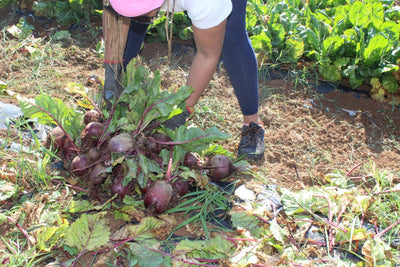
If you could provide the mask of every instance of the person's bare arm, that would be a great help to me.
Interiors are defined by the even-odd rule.
[[[193,60],[186,85],[193,87],[194,91],[190,97],[186,101],[186,105],[189,107],[193,107],[197,102],[208,85],[217,66],[221,53],[224,40],[226,20],[220,24],[210,29],[200,29],[193,26],[193,31],[197,49],[197,52]]]

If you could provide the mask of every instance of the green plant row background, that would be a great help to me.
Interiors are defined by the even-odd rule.
[[[381,87],[389,93],[395,93],[398,89],[398,81],[396,77],[396,72],[399,68],[398,64],[399,56],[399,41],[400,27],[398,23],[400,7],[394,5],[394,1],[379,1],[375,0],[357,1],[334,0],[328,1],[311,0],[306,2],[301,0],[273,1],[250,0],[248,8],[248,30],[251,35],[252,42],[261,63],[271,62],[276,63],[296,63],[302,61],[313,62],[323,78],[330,81],[336,81],[347,80],[352,88],[356,88],[365,83],[372,82],[374,86]]]
[[[295,64],[301,62],[308,62],[314,67],[322,78],[329,81],[346,81],[352,88],[356,88],[365,83],[371,83],[376,91],[377,98],[382,101],[385,93],[389,94],[398,92],[400,76],[397,72],[400,54],[399,46],[400,26],[398,22],[400,15],[400,7],[394,5],[394,0],[368,0],[364,1],[348,0],[287,0],[283,1],[275,0],[248,0],[247,29],[258,58],[261,67],[266,67],[277,64]],[[102,12],[101,0],[63,0],[43,1],[34,1],[32,8],[36,16],[54,17],[62,24],[66,25],[72,23],[89,23],[91,14],[101,16]],[[192,38],[189,20],[185,13],[175,13],[174,18],[173,34],[178,38],[186,40]],[[148,41],[160,40],[166,42],[165,24],[166,18],[163,12],[149,29]],[[0,7],[15,1],[16,0],[3,0]]]

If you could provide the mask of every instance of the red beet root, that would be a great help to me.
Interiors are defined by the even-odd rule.
[[[67,161],[69,161],[71,157],[72,158],[77,156],[77,152],[75,147],[73,145],[71,141],[67,140],[64,144],[62,149],[63,153],[63,155]]]
[[[94,110],[88,110],[84,115],[84,119],[83,117],[84,122],[86,125],[90,123],[91,122],[101,122],[102,120],[102,116],[98,111]]]
[[[172,187],[173,187],[179,196],[180,197],[181,197],[187,194],[189,191],[188,181],[185,180],[181,178],[179,178],[172,183]]]
[[[160,133],[156,133],[153,137],[156,141],[161,142],[171,142],[171,140],[166,134]],[[170,148],[169,146],[164,144],[156,143],[153,147],[152,145],[152,150],[154,153],[158,154],[160,153],[162,149]]]
[[[122,182],[124,178],[125,174],[125,169],[122,165],[118,165],[114,167],[112,175],[114,179],[111,186],[111,192],[113,195],[117,193],[120,198],[124,198],[125,196],[130,194],[132,190],[132,184],[130,183],[127,184],[129,185],[123,186]]]
[[[161,133],[157,132],[159,133],[154,134],[154,138],[156,141],[163,142],[170,142],[171,140],[169,136],[163,133]]]
[[[144,204],[147,209],[156,213],[160,213],[164,212],[167,208],[173,192],[173,190],[170,184],[169,184],[165,181],[158,181],[153,184],[153,185],[146,193],[144,196]]]
[[[70,165],[70,169],[75,175],[80,176],[84,176],[87,172],[87,167],[89,163],[89,160],[87,155],[86,154],[83,154],[76,156],[72,161]]]
[[[91,171],[90,176],[90,178],[94,185],[97,185],[103,183],[106,178],[108,174],[107,169],[107,167],[101,164],[97,164]]]
[[[153,152],[156,148],[157,144],[154,142],[150,140],[146,139],[146,141],[144,143],[144,147],[146,151],[150,151]]]
[[[104,125],[102,123],[98,122],[89,122],[91,123],[87,124],[81,135],[82,140],[83,139],[96,141],[100,138],[102,134],[104,129]]]
[[[210,168],[210,176],[215,179],[218,180],[222,179],[228,176],[232,173],[233,166],[231,162],[227,156],[223,155],[216,155],[211,158],[209,162]]]
[[[191,153],[186,153],[184,159],[184,166],[191,168],[197,167],[198,161],[196,157],[196,156]]]
[[[62,149],[67,138],[64,132],[61,128],[57,126],[58,127],[53,128],[53,129],[48,135],[46,141],[46,147],[48,147],[49,148],[52,141],[53,141],[53,146],[55,150]]]
[[[88,153],[87,153],[90,160],[94,162],[95,161],[99,159],[101,155],[100,151],[95,147],[93,147],[89,149]]]
[[[114,179],[112,184],[111,191],[113,195],[117,193],[120,198],[124,198],[125,196],[130,194],[132,190],[131,186],[129,183],[127,186],[123,186],[122,183],[122,178],[121,180],[117,179]]]
[[[134,141],[132,137],[129,133],[124,133],[117,135],[110,139],[107,148],[108,153],[120,153],[129,151],[133,149],[134,147]]]

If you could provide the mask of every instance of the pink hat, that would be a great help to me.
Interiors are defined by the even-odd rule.
[[[162,7],[161,6],[165,0],[110,0],[111,5],[115,11],[123,16],[128,17],[135,17],[140,16],[160,7]]]

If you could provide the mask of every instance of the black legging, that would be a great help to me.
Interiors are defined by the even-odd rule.
[[[245,22],[247,0],[232,0],[233,8],[231,13],[227,21],[225,37],[222,53],[223,58],[223,62],[228,72],[234,91],[239,103],[243,115],[252,115],[258,112],[258,69],[256,57],[247,34]],[[130,60],[138,55],[146,33],[148,25],[139,23],[132,20],[129,32],[125,51],[124,60],[125,67]]]

